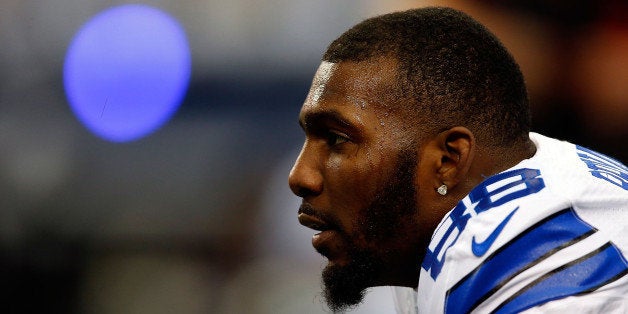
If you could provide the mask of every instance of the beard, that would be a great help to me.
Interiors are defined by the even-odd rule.
[[[399,155],[395,170],[371,203],[364,211],[362,215],[356,218],[357,232],[353,235],[343,234],[351,261],[345,265],[329,265],[323,270],[322,277],[324,298],[328,306],[334,313],[341,312],[356,306],[362,302],[367,288],[379,285],[379,278],[391,265],[386,261],[395,251],[394,243],[411,241],[401,226],[409,224],[415,224],[416,202],[416,189],[414,181],[416,170],[416,158],[414,152],[410,151]],[[368,247],[360,247],[356,245],[355,238],[368,242]]]

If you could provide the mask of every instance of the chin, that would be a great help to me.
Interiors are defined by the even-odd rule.
[[[328,264],[323,271],[322,277],[324,297],[327,304],[330,309],[335,312],[340,312],[349,309],[358,305],[362,302],[367,289],[378,285],[376,279],[383,269],[383,263],[380,262],[370,254],[359,252],[354,252],[349,260],[330,260]]]
[[[356,276],[347,269],[347,266],[342,266],[331,263],[324,268],[322,275],[324,299],[328,306],[334,313],[339,312],[343,312],[359,305],[364,300],[365,291],[368,287],[354,280]]]

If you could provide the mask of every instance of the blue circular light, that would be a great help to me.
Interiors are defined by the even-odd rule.
[[[75,115],[92,132],[102,138],[116,142],[123,142],[135,140],[147,135],[163,125],[175,113],[185,94],[189,81],[191,69],[191,58],[187,40],[183,28],[175,19],[159,9],[144,5],[122,5],[101,12],[88,21],[76,34],[66,53],[64,68],[64,84],[68,100]]]

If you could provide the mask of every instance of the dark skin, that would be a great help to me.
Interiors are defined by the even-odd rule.
[[[329,265],[341,266],[351,263],[352,257],[346,250],[351,245],[372,253],[390,266],[373,275],[371,286],[390,285],[417,287],[422,256],[438,223],[458,202],[487,177],[516,165],[520,161],[534,155],[535,147],[529,139],[508,148],[488,147],[479,142],[473,132],[466,126],[454,126],[439,132],[433,132],[409,123],[403,110],[394,110],[401,98],[395,92],[397,62],[389,56],[358,62],[322,63],[316,74],[310,91],[300,113],[299,121],[306,135],[304,146],[289,176],[289,185],[293,192],[302,198],[309,210],[300,211],[299,220],[303,225],[319,231],[313,238],[313,246],[329,259]],[[398,163],[398,156],[403,152],[416,154],[416,171],[412,183],[415,187],[416,205],[410,217],[399,222],[395,235],[390,238],[371,240],[359,226],[358,222],[383,185],[390,180]],[[435,191],[442,184],[448,185],[448,193],[444,197]]]

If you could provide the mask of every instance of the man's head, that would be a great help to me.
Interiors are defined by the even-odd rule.
[[[300,113],[299,121],[306,134],[304,146],[290,174],[289,183],[293,192],[303,198],[298,220],[303,224],[321,232],[313,237],[313,246],[330,261],[323,273],[326,299],[333,310],[360,303],[365,288],[380,285],[396,285],[416,287],[422,255],[438,222],[484,175],[489,175],[506,164],[485,160],[492,156],[526,141],[529,127],[527,98],[522,76],[515,62],[493,35],[469,17],[457,11],[443,8],[428,8],[384,15],[364,21],[342,35],[330,45],[315,76],[309,93]],[[435,189],[444,184],[451,190],[447,196],[439,195]]]
[[[423,115],[417,122],[430,125],[437,130],[445,127],[464,124],[479,136],[485,136],[487,143],[503,146],[526,137],[529,131],[530,123],[527,93],[522,74],[516,62],[495,36],[482,25],[464,13],[448,8],[425,8],[389,14],[365,20],[347,31],[331,43],[324,55],[322,60],[334,63],[351,61],[359,62],[379,57],[387,57],[398,61],[397,78],[399,92],[409,100],[407,113]]]

